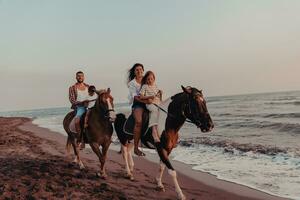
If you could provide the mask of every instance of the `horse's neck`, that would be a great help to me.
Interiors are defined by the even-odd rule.
[[[168,111],[169,115],[167,117],[166,121],[166,125],[165,129],[166,131],[171,130],[175,130],[175,132],[178,132],[179,130],[183,125],[186,119],[186,118],[183,114],[185,101],[182,99],[173,99],[168,107]]]
[[[93,116],[94,117],[98,118],[100,120],[104,119],[105,117],[104,109],[101,108],[103,107],[101,107],[97,104],[96,103],[95,107],[92,108]]]

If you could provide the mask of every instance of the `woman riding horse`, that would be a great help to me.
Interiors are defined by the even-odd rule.
[[[141,151],[140,151],[138,147],[141,134],[142,124],[142,118],[145,107],[145,103],[141,100],[139,96],[141,87],[141,83],[143,76],[144,71],[144,67],[141,63],[137,63],[133,65],[133,66],[128,72],[128,83],[129,93],[128,100],[129,98],[129,103],[132,104],[132,114],[134,118],[135,122],[134,129],[133,128],[134,140],[134,153],[139,156],[145,156],[145,154]]]
[[[156,178],[158,188],[164,190],[164,187],[162,183],[162,176],[166,165],[169,173],[171,175],[174,183],[176,192],[179,198],[183,200],[186,199],[179,185],[176,172],[170,162],[169,156],[173,148],[177,146],[179,135],[179,130],[187,120],[188,121],[194,124],[201,129],[202,132],[208,132],[212,130],[214,126],[206,106],[206,102],[202,93],[202,91],[191,87],[182,87],[183,92],[179,93],[162,103],[160,109],[165,112],[166,118],[163,122],[164,126],[160,133],[161,135],[160,140],[161,144],[155,143],[150,130],[142,136],[141,140],[144,145],[150,148],[155,147],[160,158],[160,167],[158,176]],[[123,128],[126,121],[125,114],[118,114],[114,124],[117,135],[124,149],[131,139],[133,137],[125,133]],[[132,174],[134,165],[133,160],[129,153],[128,155],[124,155],[125,163],[125,167],[127,172],[127,176],[132,180],[134,179]],[[159,115],[162,116],[163,112]]]

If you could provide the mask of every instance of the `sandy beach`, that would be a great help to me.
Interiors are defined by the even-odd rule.
[[[114,151],[109,151],[106,167],[109,178],[106,180],[101,179],[95,175],[99,170],[99,163],[97,157],[91,150],[87,148],[81,153],[82,159],[86,167],[86,170],[79,170],[78,166],[72,163],[73,155],[67,155],[65,149],[66,137],[60,134],[32,124],[32,120],[27,118],[6,118],[0,117],[0,199],[109,199],[118,199],[122,200],[129,199],[176,199],[176,196],[173,184],[166,171],[163,180],[166,189],[165,193],[157,190],[154,178],[158,170],[158,165],[145,159],[135,157],[135,180],[131,181],[124,177],[123,161],[120,154]],[[247,187],[217,179],[213,176],[208,174],[194,171],[185,165],[175,162],[175,168],[178,172],[178,179],[180,184],[187,199],[202,200],[239,200],[243,199],[248,200],[279,200],[284,198],[275,197]]]

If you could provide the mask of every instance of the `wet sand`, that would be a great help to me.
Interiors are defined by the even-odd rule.
[[[166,191],[165,192],[157,190],[154,178],[158,171],[158,165],[145,159],[136,157],[134,158],[135,164],[135,180],[131,181],[125,177],[123,161],[120,154],[114,151],[109,151],[106,167],[108,177],[105,181],[95,175],[99,170],[99,164],[98,159],[94,153],[88,148],[81,152],[81,157],[87,169],[81,170],[72,161],[75,157],[71,154],[66,154],[65,147],[66,137],[61,134],[37,126],[31,123],[31,119],[23,118],[4,118],[0,117],[0,199],[93,199],[114,200],[137,199],[141,200],[150,199],[161,199],[166,200],[177,199],[171,179],[166,170],[163,179]],[[178,180],[187,199],[212,200],[259,200],[257,199],[279,200],[284,198],[275,197],[253,189],[236,184],[216,179],[217,178],[208,174],[194,171],[182,163],[174,162],[175,168],[178,172]],[[155,156],[147,155],[150,160],[156,160]]]

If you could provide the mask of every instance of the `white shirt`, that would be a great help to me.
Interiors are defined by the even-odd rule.
[[[129,102],[129,104],[132,104],[135,96],[139,96],[140,92],[141,86],[140,84],[136,82],[136,79],[131,80],[128,84],[129,92],[128,98]]]
[[[95,100],[90,102],[89,101],[88,108],[90,108],[94,107],[96,100],[98,97],[98,96],[95,92],[92,96],[88,95],[87,100]]]
[[[82,102],[82,101],[87,100],[88,94],[88,89],[86,86],[85,90],[81,90],[77,89],[77,101]]]

